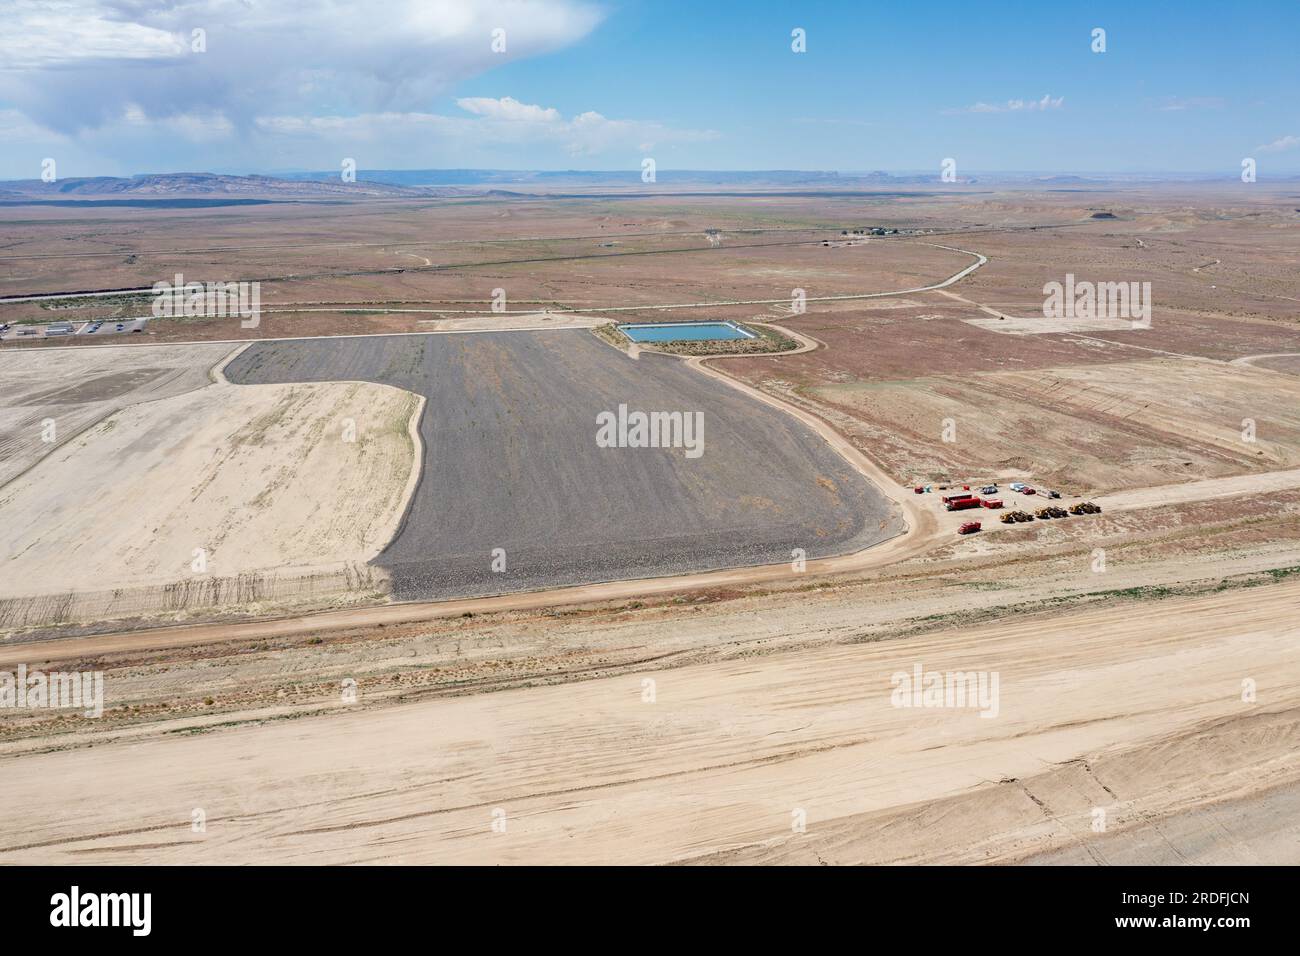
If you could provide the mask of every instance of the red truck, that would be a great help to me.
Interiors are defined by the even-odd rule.
[[[963,492],[950,495],[945,495],[941,497],[942,503],[947,504],[957,501],[976,498],[976,496],[968,492]]]
[[[991,509],[999,509],[1003,507],[1003,501],[1000,499],[983,499],[981,503],[984,508]]]
[[[981,531],[981,523],[972,521],[973,522],[967,522],[961,525],[958,530],[958,533],[963,535]]]
[[[948,511],[956,511],[979,507],[982,505],[982,501],[979,497],[969,496],[950,499],[945,506]]]

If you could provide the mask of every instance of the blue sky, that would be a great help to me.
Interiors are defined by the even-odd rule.
[[[6,0],[18,8],[0,22],[0,177],[31,178],[46,155],[59,159],[61,176],[179,170],[334,169],[347,157],[363,168],[479,167],[541,169],[635,169],[648,154],[663,168],[740,169],[930,170],[951,155],[961,171],[1216,172],[1233,175],[1247,155],[1258,159],[1260,175],[1300,173],[1300,2],[1262,2],[1238,9],[1209,3],[926,5],[870,3],[680,2],[549,0],[391,0],[358,4],[329,0],[267,0],[253,7],[227,0],[139,5],[126,0]],[[807,52],[791,52],[791,29],[806,30]],[[1090,50],[1095,27],[1106,30],[1106,53]],[[207,50],[191,50],[193,27],[203,26]],[[491,32],[505,29],[506,52],[491,51]]]

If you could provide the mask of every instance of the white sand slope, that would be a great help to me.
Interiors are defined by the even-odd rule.
[[[0,487],[78,434],[123,407],[169,398],[204,387],[211,382],[210,368],[232,353],[230,344],[199,344],[148,346],[107,346],[0,352]]]
[[[0,597],[139,587],[269,570],[294,573],[368,561],[384,547],[399,522],[417,458],[409,425],[420,404],[415,395],[385,386],[359,383],[240,387],[221,382],[187,393],[123,408],[77,436],[0,490]],[[195,549],[205,550],[206,571],[194,572]],[[355,441],[344,434],[354,422]]]

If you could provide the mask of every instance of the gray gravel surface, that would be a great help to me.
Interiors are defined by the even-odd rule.
[[[424,444],[422,477],[398,532],[375,563],[392,571],[397,598],[422,599],[468,596],[789,561],[793,549],[802,548],[810,558],[853,552],[897,534],[903,526],[894,506],[805,425],[663,355],[644,354],[634,362],[584,330],[360,337],[255,343],[225,369],[229,381],[242,384],[358,380],[394,385],[427,396],[420,429]],[[622,404],[630,410],[703,413],[703,455],[689,459],[682,448],[597,447],[597,416]],[[505,572],[492,571],[493,550],[505,550]]]

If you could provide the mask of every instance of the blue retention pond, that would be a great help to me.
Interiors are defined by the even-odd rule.
[[[632,342],[664,342],[729,340],[755,338],[754,334],[749,332],[730,322],[696,322],[692,323],[636,324],[617,326]]]

